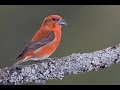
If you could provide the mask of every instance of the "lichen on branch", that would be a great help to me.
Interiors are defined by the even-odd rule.
[[[66,56],[62,58],[58,59],[54,59],[54,61],[51,57],[51,60],[46,62],[36,63],[31,65],[27,65],[23,66],[24,65],[19,65],[14,67],[10,67],[10,68],[7,67],[3,69],[0,69],[0,84],[3,85],[17,85],[29,82],[29,83],[32,82],[43,84],[45,84],[47,80],[59,79],[61,80],[67,75],[75,74],[79,74],[84,72],[88,72],[91,71],[96,70],[96,71],[102,68],[103,69],[113,64],[120,63],[120,44],[116,45],[112,47],[109,47],[105,49],[89,53],[82,53],[84,54],[76,53],[71,54],[73,55]]]

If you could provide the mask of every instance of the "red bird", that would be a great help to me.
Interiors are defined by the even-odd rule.
[[[47,17],[46,17],[43,22],[41,26],[35,35],[34,35],[32,39],[25,48],[22,52],[16,59],[18,59],[18,63],[17,61],[14,65],[17,65],[23,62],[30,60],[32,57],[32,60],[38,60],[38,59],[34,59],[36,58],[40,58],[39,59],[40,60],[46,59],[47,58],[55,51],[59,44],[61,39],[61,31],[62,25],[67,25],[67,23],[63,20],[61,16],[57,15],[51,15]]]

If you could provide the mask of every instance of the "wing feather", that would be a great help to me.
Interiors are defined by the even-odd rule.
[[[28,43],[28,44],[22,52],[16,59],[21,59],[26,53],[30,51],[35,50],[49,43],[53,40],[54,40],[55,36],[54,32],[53,31],[49,31],[49,33],[47,30],[46,34],[45,32],[43,36],[42,34],[42,37],[37,41],[32,42],[32,41]]]

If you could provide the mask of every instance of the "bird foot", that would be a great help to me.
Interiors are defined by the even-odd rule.
[[[35,60],[36,63],[42,63],[44,61],[40,60]]]
[[[38,60],[34,61],[37,63],[48,62],[52,62],[50,63],[54,64],[54,60],[59,59],[56,57],[52,58],[47,58],[43,60]]]
[[[60,58],[56,57],[53,57],[55,58],[46,58],[45,60],[49,63],[55,64],[55,60]]]
[[[57,57],[53,57],[55,58],[45,58],[48,60],[55,60],[59,58]]]

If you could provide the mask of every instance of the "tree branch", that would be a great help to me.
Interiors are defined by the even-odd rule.
[[[0,69],[0,84],[3,85],[16,85],[28,82],[33,82],[38,83],[45,84],[46,80],[59,79],[63,79],[65,75],[78,74],[85,72],[87,72],[91,71],[96,70],[96,71],[102,68],[103,69],[113,64],[120,63],[120,44],[112,47],[109,47],[105,49],[89,53],[79,54],[81,53],[73,53],[72,55],[66,56],[60,59],[56,59],[56,60],[51,59],[51,61],[39,63],[24,66],[20,65],[16,67],[11,67],[9,68],[7,67],[3,69]]]

